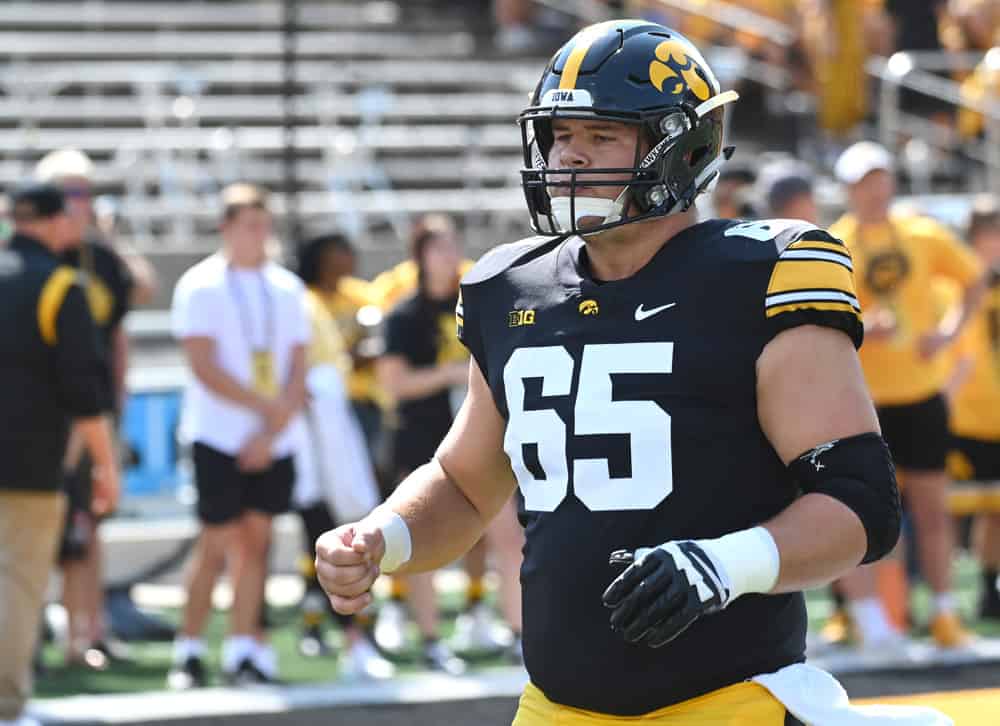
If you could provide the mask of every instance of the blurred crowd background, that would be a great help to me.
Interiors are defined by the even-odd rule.
[[[613,17],[646,17],[678,29],[698,45],[723,85],[741,93],[728,127],[737,153],[702,206],[703,216],[804,218],[826,226],[865,203],[851,192],[873,170],[892,177],[887,199],[899,214],[935,220],[912,235],[978,245],[957,251],[984,266],[996,262],[1000,184],[1000,2],[996,0],[512,0],[476,1],[152,0],[12,0],[0,4],[0,187],[9,191],[30,180],[56,183],[82,228],[74,263],[85,271],[94,320],[106,330],[123,464],[123,495],[118,514],[99,527],[78,495],[64,534],[61,587],[54,584],[45,633],[65,659],[38,659],[39,674],[68,667],[105,671],[135,658],[118,641],[174,640],[168,683],[177,689],[209,683],[203,636],[213,585],[234,551],[293,581],[296,647],[304,658],[333,656],[330,608],[316,587],[308,553],[318,533],[377,501],[401,476],[431,455],[461,397],[465,357],[451,334],[458,277],[485,249],[529,234],[520,178],[521,139],[515,122],[551,53],[581,26]],[[297,446],[312,450],[312,490],[298,489],[270,514],[298,511],[238,537],[210,542],[193,520],[207,515],[183,413],[194,357],[177,342],[211,315],[200,308],[180,314],[178,281],[225,245],[262,245],[270,259],[297,274],[308,295],[308,367],[334,371],[332,431],[311,421]],[[521,537],[512,506],[462,567],[441,575],[380,583],[378,612],[341,621],[341,676],[391,677],[399,653],[413,647],[421,666],[458,674],[469,666],[462,654],[482,652],[516,663],[519,657],[517,572]],[[234,624],[221,655],[221,673],[237,683],[279,678],[261,583],[236,588],[253,607],[232,606]],[[979,603],[962,617],[1000,617],[995,583],[1000,537],[987,520],[1000,511],[1000,492],[980,486],[938,503],[934,513],[981,517]],[[910,626],[904,567],[879,581],[881,601],[895,629]],[[941,262],[939,320],[946,321],[975,276],[957,263]],[[879,617],[847,608],[823,633],[837,643],[869,625],[875,641],[884,635]],[[966,379],[952,376],[969,359],[950,347],[927,381],[929,392],[954,394]],[[135,590],[160,581],[175,585],[156,615],[133,608]],[[461,604],[443,639],[439,609],[442,582]],[[991,340],[978,364],[1000,370],[1000,333],[991,328]],[[955,621],[934,637],[945,647],[964,643],[966,627]],[[984,437],[1000,448],[1000,406]],[[880,145],[863,147],[842,164],[845,150],[863,139]],[[906,317],[875,295],[876,312]],[[74,461],[67,463],[67,487],[82,478]],[[958,528],[960,548],[972,547],[964,524]]]

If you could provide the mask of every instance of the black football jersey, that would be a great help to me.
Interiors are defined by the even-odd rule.
[[[504,444],[522,493],[521,520],[527,532],[522,573],[525,662],[532,681],[551,701],[619,716],[645,713],[804,659],[806,615],[802,594],[748,595],[700,621],[662,649],[627,644],[612,629],[600,595],[621,570],[609,564],[609,553],[688,538],[711,538],[760,524],[786,508],[799,490],[761,430],[757,417],[755,364],[764,346],[782,330],[806,323],[840,328],[860,346],[862,330],[849,253],[840,241],[802,222],[786,220],[747,222],[712,220],[690,227],[669,240],[645,267],[628,279],[599,283],[589,275],[582,239],[533,238],[492,250],[464,277],[457,311],[459,336],[476,358],[506,424]]]

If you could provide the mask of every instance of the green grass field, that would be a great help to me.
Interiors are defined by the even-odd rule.
[[[42,659],[47,671],[36,683],[36,697],[54,697],[82,694],[136,692],[162,689],[171,659],[171,643],[136,643],[131,645],[133,663],[116,665],[106,672],[94,672],[82,668],[64,666],[61,650],[51,643],[45,647]],[[273,608],[270,612],[273,624],[272,639],[279,656],[282,677],[285,682],[298,684],[321,682],[337,679],[337,658],[309,659],[300,655],[297,648],[299,629],[299,614],[295,608]],[[963,614],[973,614],[978,594],[978,579],[975,564],[966,556],[956,562],[957,588]],[[209,647],[207,663],[215,676],[219,673],[219,646],[225,630],[225,614],[217,611],[212,617],[206,637]],[[824,590],[808,593],[811,628],[819,627],[831,610],[832,604]],[[453,627],[453,618],[462,605],[463,594],[458,591],[442,594],[441,604],[444,614],[443,636],[448,637]],[[915,621],[919,624],[926,622],[930,598],[927,589],[919,585],[912,596]],[[1000,623],[971,623],[977,632],[985,636],[1000,637]],[[500,658],[475,661],[475,667],[487,668],[501,664]],[[418,669],[415,661],[400,663],[400,671],[404,672]],[[164,611],[163,615],[176,623],[177,611]],[[332,641],[339,637],[334,631]]]

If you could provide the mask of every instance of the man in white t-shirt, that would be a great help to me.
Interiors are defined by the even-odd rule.
[[[258,638],[273,516],[288,510],[294,477],[292,421],[305,401],[305,349],[310,333],[302,283],[293,273],[268,260],[265,247],[273,229],[264,191],[248,184],[235,184],[223,190],[222,250],[189,269],[176,284],[172,309],[174,335],[182,344],[193,374],[185,398],[185,428],[192,443],[201,532],[187,584],[188,596],[174,652],[174,666],[168,677],[168,686],[177,689],[206,685],[202,634],[211,609],[211,594],[219,574],[228,563],[234,590],[229,629],[222,653],[223,677],[229,682],[269,682],[277,677],[273,651]]]

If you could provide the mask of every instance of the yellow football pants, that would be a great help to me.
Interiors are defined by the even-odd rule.
[[[512,726],[617,726],[621,724],[641,724],[645,726],[781,726],[785,724],[786,708],[762,686],[752,682],[741,682],[668,707],[638,716],[627,717],[607,715],[557,704],[547,699],[537,687],[529,683],[522,694]]]

